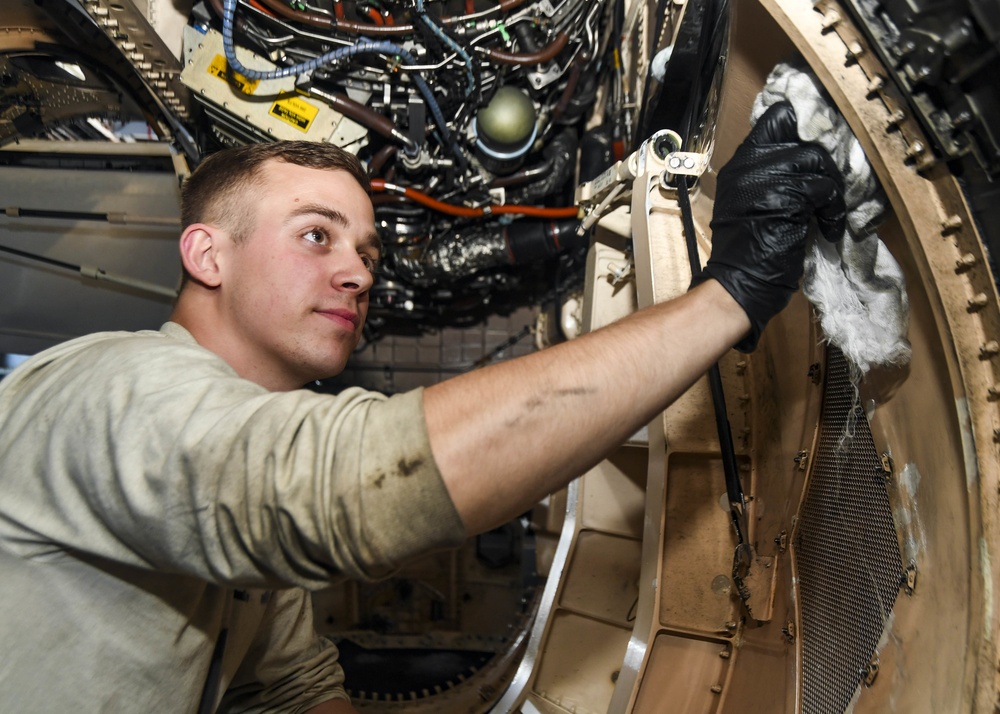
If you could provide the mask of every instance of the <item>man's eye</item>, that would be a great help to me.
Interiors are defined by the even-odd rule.
[[[328,242],[327,234],[323,231],[318,229],[314,229],[308,231],[303,234],[303,237],[306,241],[322,245]]]
[[[365,266],[369,272],[375,273],[378,268],[378,260],[370,255],[364,254],[359,254]]]

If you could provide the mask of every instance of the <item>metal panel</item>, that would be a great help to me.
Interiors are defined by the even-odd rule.
[[[803,713],[808,714],[841,714],[847,708],[857,688],[870,671],[878,642],[889,618],[902,581],[902,562],[883,467],[866,417],[859,404],[858,391],[849,376],[847,363],[841,351],[829,348],[826,389],[821,420],[819,444],[795,542],[798,561],[802,611],[802,643]]]
[[[0,193],[5,213],[0,214],[0,245],[74,264],[87,265],[173,289],[181,276],[177,244],[179,229],[178,181],[165,145],[125,145],[120,152],[111,144],[91,145],[91,154],[81,152],[83,142],[72,142],[75,152],[63,151],[61,142],[24,142],[18,151],[4,151],[6,159],[0,167]],[[30,354],[67,339],[94,331],[157,328],[168,317],[172,305],[169,298],[82,277],[79,273],[0,253],[0,353]],[[116,222],[40,217],[20,217],[15,214],[26,210],[110,214]],[[134,159],[138,149],[143,160]]]

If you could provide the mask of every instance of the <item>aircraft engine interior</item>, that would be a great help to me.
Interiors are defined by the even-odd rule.
[[[866,176],[856,244],[880,251],[876,273],[837,272],[838,287],[821,299],[809,284],[768,327],[753,353],[731,352],[701,381],[599,465],[516,520],[450,551],[430,554],[377,583],[344,579],[313,595],[317,629],[338,645],[352,702],[361,712],[789,714],[1000,712],[1000,300],[995,277],[1000,246],[1000,2],[996,0],[16,0],[4,0],[0,19],[0,378],[25,356],[89,331],[155,329],[167,319],[179,282],[180,185],[203,158],[220,148],[289,139],[334,143],[357,155],[368,169],[377,228],[385,249],[362,342],[343,375],[314,385],[321,392],[356,384],[391,394],[568,340],[686,291],[710,253],[717,176],[774,93],[819,104],[813,130],[844,148],[845,162]],[[859,360],[857,332],[838,332],[831,318],[862,284],[893,300],[891,309],[870,309],[870,342],[893,345],[890,357]],[[817,260],[850,260],[815,239]]]

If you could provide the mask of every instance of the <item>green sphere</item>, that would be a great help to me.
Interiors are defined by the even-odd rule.
[[[515,146],[523,144],[531,135],[535,127],[536,115],[534,106],[529,98],[521,91],[513,87],[504,86],[497,91],[487,106],[479,111],[477,117],[477,128],[479,135],[490,143],[505,146]]]

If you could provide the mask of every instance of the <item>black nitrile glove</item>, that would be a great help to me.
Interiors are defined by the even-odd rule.
[[[821,232],[828,240],[837,241],[844,235],[846,213],[843,195],[843,179],[830,154],[818,144],[803,142],[798,138],[795,113],[789,102],[779,102],[767,110],[727,164],[719,172],[712,228],[712,253],[707,265],[694,284],[714,277],[744,309],[750,320],[752,330],[735,347],[743,352],[753,351],[767,322],[789,303],[803,274],[806,239],[811,219],[815,215]]]

